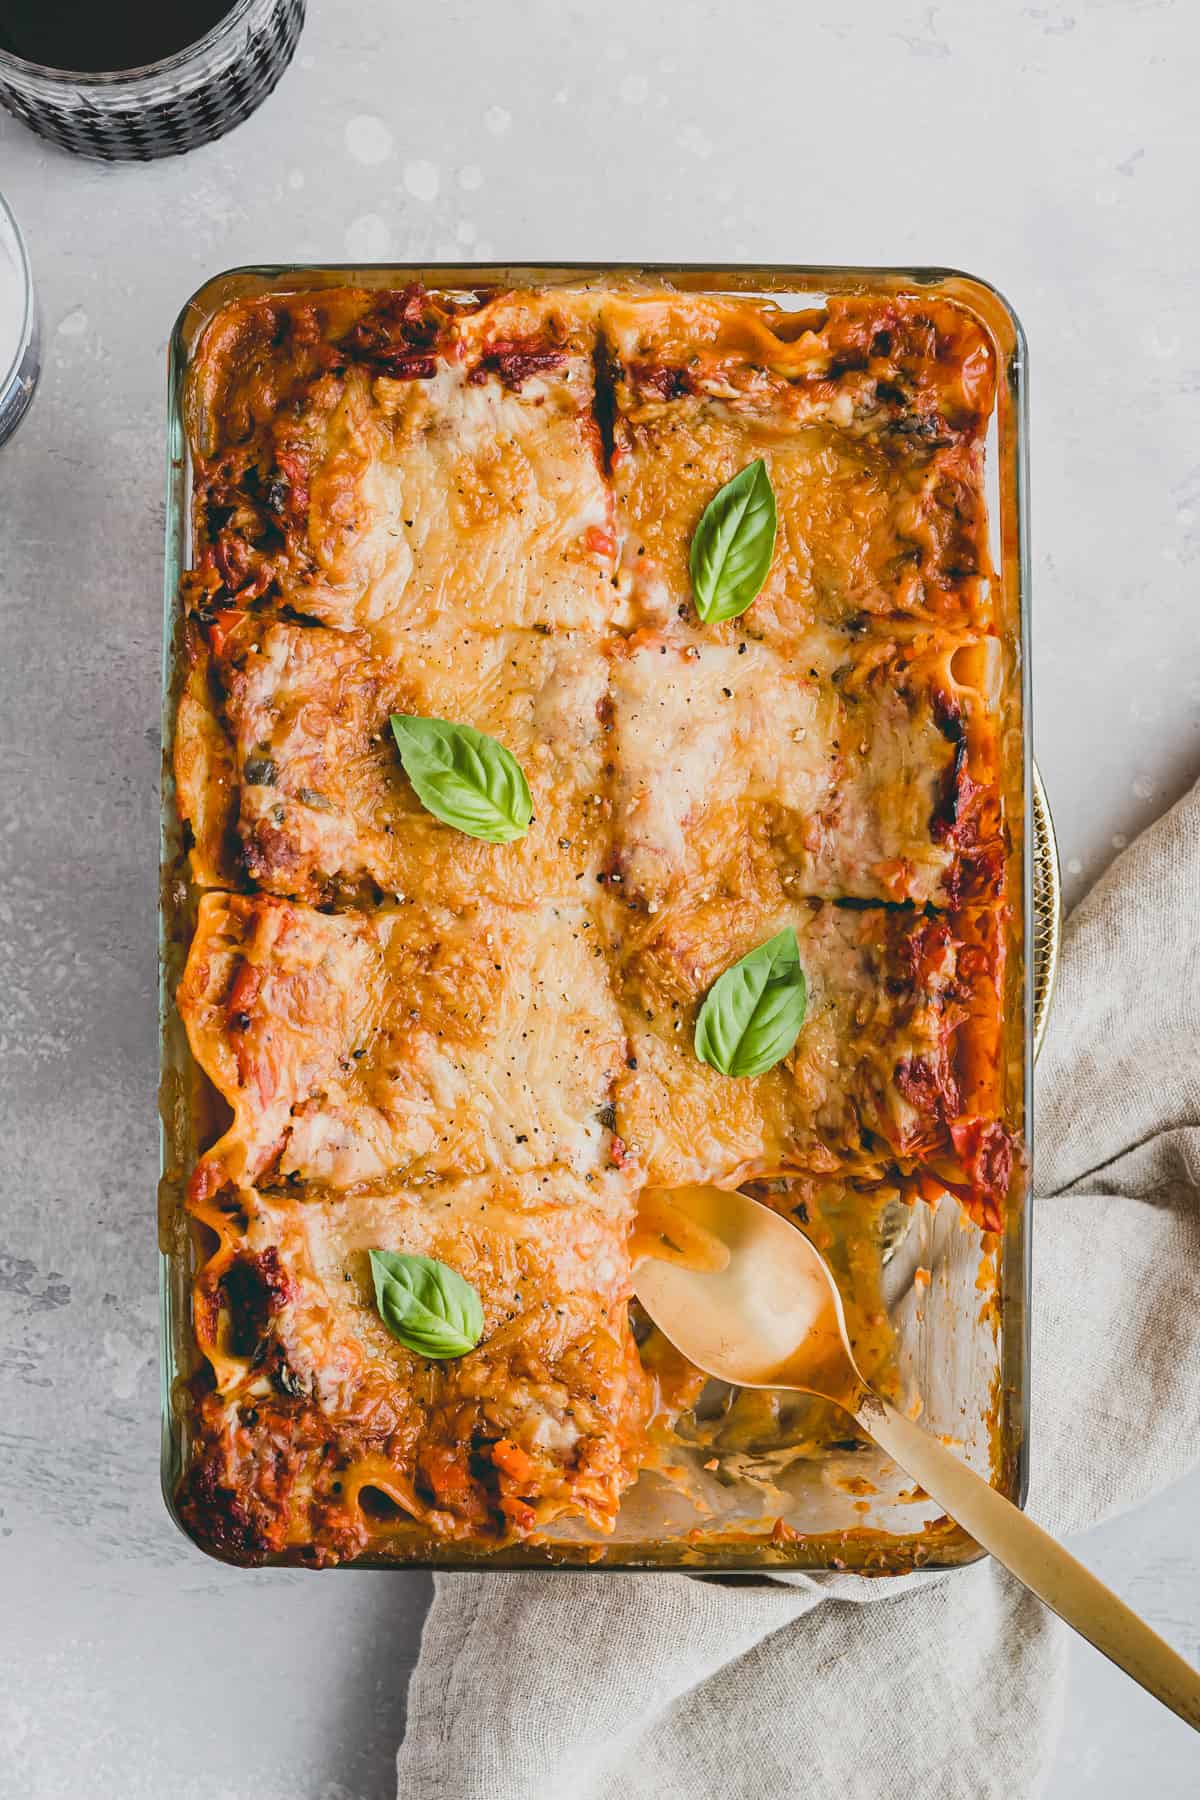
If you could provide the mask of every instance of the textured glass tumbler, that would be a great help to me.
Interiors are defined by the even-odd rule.
[[[292,58],[305,16],[305,0],[240,0],[212,30],[177,54],[135,70],[95,74],[56,70],[0,50],[0,103],[38,134],[74,153],[107,160],[148,160],[179,153],[218,137],[249,116],[272,90]]]
[[[15,220],[0,194],[0,447],[12,436],[31,404],[40,369],[40,346],[37,305],[27,253]]]

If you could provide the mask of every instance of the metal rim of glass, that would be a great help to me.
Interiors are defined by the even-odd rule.
[[[263,0],[235,0],[229,12],[200,37],[169,56],[147,64],[111,71],[77,71],[41,64],[0,48],[0,72],[9,71],[34,83],[53,86],[86,87],[99,90],[112,89],[181,72],[198,57],[218,49],[222,41],[244,23],[249,14],[263,7]]]
[[[26,245],[17,221],[2,192],[0,192],[0,253],[5,247],[11,250],[22,282],[24,307],[20,327],[10,361],[6,364],[0,360],[0,407],[22,365],[34,335],[35,301],[31,266]]]

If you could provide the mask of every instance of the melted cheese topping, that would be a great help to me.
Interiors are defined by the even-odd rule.
[[[348,633],[248,617],[226,637],[216,671],[215,730],[223,728],[237,782],[236,831],[244,867],[259,887],[312,900],[373,887],[404,896],[434,891],[450,904],[466,905],[480,897],[531,904],[552,897],[577,900],[593,886],[605,852],[607,812],[602,796],[609,664],[596,642],[580,634],[515,631],[486,634],[449,623],[421,632],[404,628]],[[388,721],[394,712],[469,723],[510,748],[526,773],[534,805],[534,823],[522,841],[499,846],[467,838],[424,810],[406,779]],[[202,715],[179,720],[190,760],[214,755]]]
[[[592,1207],[587,1186],[566,1176],[470,1180],[410,1191],[391,1189],[311,1205],[256,1196],[244,1240],[255,1255],[274,1245],[293,1280],[293,1291],[275,1332],[291,1365],[329,1414],[354,1415],[363,1375],[373,1371],[384,1383],[430,1380],[422,1359],[391,1336],[376,1310],[367,1252],[374,1249],[433,1257],[456,1269],[478,1290],[486,1325],[480,1358],[499,1360],[507,1346],[540,1338],[543,1353],[555,1360],[588,1322],[619,1323],[618,1308],[629,1296],[629,1269],[624,1247],[625,1218]],[[551,1416],[561,1423],[569,1395]],[[458,1364],[444,1371],[451,1378],[463,1370]]]
[[[724,898],[671,911],[647,934],[628,962],[622,988],[635,1066],[618,1082],[617,1128],[653,1187],[749,1178],[788,1167],[828,1170],[840,1163],[860,1166],[949,1147],[947,1120],[937,1101],[956,1087],[953,1031],[965,1016],[957,1007],[955,936],[920,916],[877,909],[849,910],[816,901],[752,909]],[[755,1079],[730,1079],[700,1061],[692,1047],[698,1007],[719,975],[750,950],[790,924],[796,932],[808,988],[807,1016],[793,1052],[772,1070]],[[915,1067],[929,1073],[920,1086],[906,1074]]]
[[[836,424],[804,425],[784,432],[779,421],[731,414],[725,403],[690,397],[620,417],[613,476],[636,617],[659,626],[692,600],[687,556],[697,523],[716,490],[756,458],[765,461],[775,493],[778,519],[776,556],[754,608],[755,633],[784,648],[813,624],[841,625],[868,617],[899,617],[964,626],[984,621],[986,545],[978,493],[981,471],[974,452],[957,445],[898,456],[873,441],[850,438]],[[734,622],[707,628],[720,638],[735,636]]]
[[[866,644],[833,631],[811,630],[792,656],[751,638],[714,643],[705,631],[682,629],[670,634],[640,633],[613,666],[614,843],[625,890],[655,913],[668,902],[714,889],[750,895],[781,883],[796,894],[917,902],[945,899],[943,881],[954,860],[954,845],[931,836],[931,825],[955,752],[935,719],[936,704],[970,709],[974,697],[955,682],[947,665],[957,640],[939,634]]]
[[[327,915],[270,898],[205,897],[178,1001],[197,1060],[235,1110],[234,1125],[209,1156],[233,1180],[289,1180],[340,1188],[401,1173],[411,1180],[458,1173],[563,1167],[600,1184],[612,1160],[610,1094],[626,1046],[593,917],[582,907],[512,911],[483,904],[462,915],[419,902],[379,912]]]
[[[613,505],[601,464],[601,444],[593,409],[594,330],[586,307],[530,296],[523,304],[503,303],[453,323],[430,349],[420,375],[389,375],[387,359],[364,363],[339,359],[308,382],[252,446],[260,474],[254,494],[285,477],[297,522],[288,532],[288,555],[270,563],[280,600],[300,613],[341,629],[381,623],[430,626],[451,607],[462,622],[502,630],[516,626],[602,629],[612,621],[615,607]],[[246,380],[256,411],[282,383],[278,370],[247,358]],[[217,385],[205,357],[230,354],[227,332],[202,345],[195,386]],[[488,352],[490,344],[512,346],[514,329],[530,347]],[[210,484],[220,486],[224,463],[212,459]]]
[[[411,1191],[396,1187],[315,1204],[242,1190],[237,1250],[201,1276],[200,1335],[222,1375],[220,1389],[202,1408],[206,1432],[200,1468],[239,1496],[225,1527],[253,1519],[269,1546],[336,1544],[358,1547],[379,1523],[368,1514],[369,1493],[390,1503],[401,1526],[414,1522],[442,1537],[477,1537],[501,1525],[523,1534],[568,1510],[606,1528],[630,1475],[646,1386],[628,1334],[629,1267],[625,1219],[595,1209],[587,1186],[566,1175],[458,1181]],[[432,1363],[393,1337],[375,1309],[368,1253],[372,1249],[432,1257],[460,1271],[481,1296],[485,1334],[477,1350],[464,1358]]]
[[[693,297],[685,302],[609,302],[603,318],[619,367],[613,472],[626,563],[637,617],[659,626],[691,597],[687,554],[693,531],[714,492],[756,457],[766,462],[777,502],[778,534],[772,569],[754,607],[755,633],[788,648],[809,625],[896,616],[963,625],[988,622],[988,562],[979,429],[994,394],[994,355],[981,329],[953,307],[836,300],[817,318]],[[708,630],[732,636],[729,624]]]
[[[563,628],[606,625],[612,613],[611,561],[604,555],[612,520],[591,423],[591,361],[578,357],[560,376],[530,381],[515,395],[495,377],[475,386],[461,367],[443,366],[431,382],[355,382],[323,427],[314,447],[322,472],[314,486],[307,541],[316,569],[285,596],[295,607],[331,624],[432,623],[450,602],[465,619],[499,628],[550,623]]]

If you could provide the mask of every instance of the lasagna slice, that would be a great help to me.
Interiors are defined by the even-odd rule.
[[[592,305],[573,295],[509,294],[484,305],[433,298],[416,286],[393,294],[351,290],[251,300],[225,308],[205,333],[193,370],[189,400],[197,465],[194,513],[198,555],[186,588],[192,606],[208,614],[261,601],[341,629],[384,622],[426,626],[443,617],[485,628],[603,629],[617,606],[613,509],[594,406]]]
[[[1003,945],[994,915],[986,911],[938,916],[911,911],[778,898],[772,907],[720,896],[675,909],[648,923],[625,963],[621,990],[632,1054],[617,1086],[616,1121],[626,1154],[656,1188],[709,1180],[724,1185],[795,1169],[864,1171],[900,1163],[929,1167],[989,1221],[996,1219],[1010,1169],[1011,1145],[997,1118],[998,1003],[1003,971]],[[697,1011],[715,981],[747,952],[789,926],[795,930],[807,986],[807,1015],[793,1050],[776,1066],[757,1078],[731,1078],[702,1062],[693,1047]]]
[[[624,1214],[596,1206],[586,1185],[563,1173],[462,1180],[415,1189],[393,1187],[316,1203],[244,1190],[203,1208],[216,1246],[198,1276],[195,1305],[198,1335],[216,1382],[197,1404],[196,1451],[181,1497],[181,1510],[202,1542],[244,1563],[291,1551],[335,1561],[403,1528],[428,1536],[502,1541],[530,1533],[566,1511],[609,1531],[623,1490],[636,1475],[647,1390],[627,1321],[630,1286]],[[453,1267],[478,1290],[486,1329],[476,1350],[441,1363],[421,1357],[391,1336],[375,1309],[368,1255],[371,1248],[432,1257]]]
[[[679,613],[694,618],[687,557],[695,526],[717,490],[756,458],[765,461],[778,505],[778,537],[771,571],[753,606],[752,631],[787,648],[814,622],[839,627],[873,618],[905,618],[953,626],[986,625],[990,619],[982,440],[995,391],[994,353],[983,331],[966,313],[942,301],[833,298],[821,314],[788,314],[777,309],[695,296],[611,299],[602,310],[607,348],[615,369],[614,490],[635,619],[659,627]],[[740,635],[736,625],[707,626],[720,641]]]
[[[199,1164],[192,1186],[198,1197],[229,1182],[333,1191],[400,1175],[410,1183],[455,1175],[562,1168],[600,1191],[623,1183],[612,1108],[614,1078],[625,1057],[624,1028],[611,992],[596,920],[585,907],[503,908],[484,903],[458,913],[427,899],[376,910],[327,914],[271,896],[205,895],[177,1000],[195,1059],[233,1111],[232,1124]]]
[[[188,632],[189,667],[174,751],[180,813],[192,830],[192,876],[202,886],[235,885],[247,879],[263,890],[315,901],[429,893],[454,906],[484,898],[529,905],[552,898],[575,902],[591,891],[608,852],[608,808],[604,794],[609,720],[609,658],[585,634],[508,630],[489,633],[447,622],[431,627],[341,631],[231,610]],[[406,777],[388,720],[391,714],[421,715],[469,725],[501,742],[519,761],[530,785],[535,817],[525,838],[505,846],[478,841],[442,823],[422,806]]]
[[[682,626],[670,632],[639,631],[614,658],[612,687],[613,807],[613,880],[626,900],[652,913],[716,890],[750,896],[782,886],[796,896],[952,904],[998,891],[1004,865],[993,718],[984,696],[958,678],[966,650],[986,661],[985,645],[923,626],[864,636],[814,626],[788,650],[743,634],[732,640]]]

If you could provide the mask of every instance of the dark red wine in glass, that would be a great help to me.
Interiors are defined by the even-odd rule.
[[[272,89],[292,57],[304,17],[305,0],[90,0],[0,0],[0,102],[38,133],[77,153],[111,159],[148,158],[175,153],[218,136],[249,115]]]
[[[127,71],[158,62],[194,45],[233,10],[234,0],[111,0],[102,5],[81,0],[0,0],[0,50],[52,69],[97,73]]]

